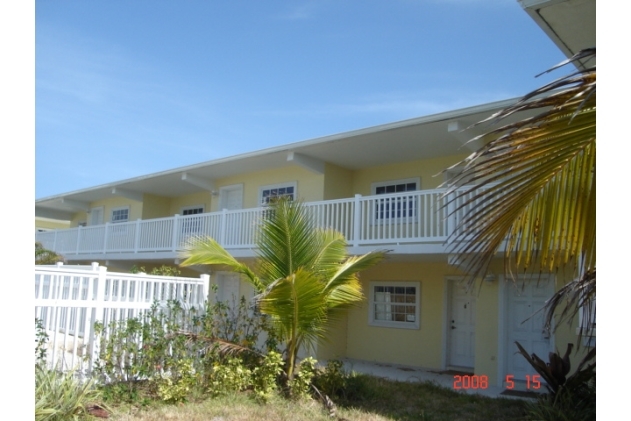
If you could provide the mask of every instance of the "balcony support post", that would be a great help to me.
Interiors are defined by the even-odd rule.
[[[82,231],[81,228],[83,227],[79,226],[77,232],[76,252],[77,256],[79,253],[81,237],[81,233]]]
[[[172,241],[172,251],[175,252],[177,251],[178,242],[177,241],[178,236],[179,214],[175,214],[173,220]]]
[[[140,237],[141,219],[137,219],[135,229],[134,251],[134,253],[138,253],[139,247]]]
[[[228,210],[224,208],[222,211],[220,222],[220,233],[219,244],[223,247],[225,247],[226,229],[227,214]]]
[[[361,237],[360,233],[361,227],[361,202],[360,200],[362,196],[361,194],[356,194],[354,198],[354,209],[353,224],[352,243],[354,247],[358,247]]]
[[[103,254],[106,254],[107,252],[108,240],[108,236],[110,225],[110,224],[108,221],[106,224],[105,222],[104,237],[103,250]]]

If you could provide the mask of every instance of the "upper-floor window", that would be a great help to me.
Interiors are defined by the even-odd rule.
[[[127,222],[129,219],[129,206],[124,207],[112,208],[111,221],[112,223],[116,223]]]
[[[193,206],[183,207],[181,211],[181,215],[185,216],[188,215],[192,215],[197,214],[204,213],[204,206],[202,205],[195,205],[197,206]]]
[[[191,215],[195,215],[204,213],[204,205],[198,205],[194,206],[190,206],[181,208],[181,216],[192,216],[189,218],[183,218],[182,223],[182,233],[185,235],[190,235],[200,233],[202,229],[202,217],[195,217]]]
[[[387,220],[397,218],[407,218],[416,216],[416,198],[413,196],[405,196],[397,195],[397,196],[376,201],[375,220]],[[420,186],[420,178],[407,179],[375,183],[372,184],[373,195],[383,195],[408,192],[419,190]]]
[[[292,201],[296,199],[297,182],[291,182],[293,183],[288,183],[273,185],[264,186],[259,189],[259,202],[262,206],[266,206],[275,200],[282,198],[287,198]]]

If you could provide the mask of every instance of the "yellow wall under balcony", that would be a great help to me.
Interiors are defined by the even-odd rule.
[[[356,194],[368,195],[372,195],[371,187],[372,183],[395,180],[420,177],[421,181],[420,189],[424,190],[437,188],[444,180],[443,176],[438,174],[445,169],[467,156],[465,155],[453,155],[455,156],[444,157],[379,166],[355,171],[353,179],[353,189]]]
[[[197,206],[203,206],[205,212],[210,212],[211,204],[211,193],[207,191],[203,191],[196,193],[182,196],[172,199],[170,203],[169,210],[169,214],[164,216],[171,216],[177,214],[182,215],[182,208],[186,207]]]
[[[36,217],[35,220],[35,226],[36,230],[39,229],[51,230],[58,229],[66,229],[70,227],[70,221],[54,220],[52,219]]]
[[[438,368],[441,363],[442,322],[443,306],[443,281],[446,265],[435,263],[383,263],[362,273],[360,277],[366,298],[359,307],[352,309],[348,314],[347,337],[347,357],[361,360]],[[368,299],[370,281],[420,281],[420,329],[406,329],[369,326],[369,310]]]

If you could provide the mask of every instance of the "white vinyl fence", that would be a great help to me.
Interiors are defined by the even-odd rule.
[[[202,275],[198,278],[187,278],[108,272],[106,268],[93,262],[92,266],[35,266],[35,318],[41,320],[49,337],[47,355],[48,364],[63,370],[77,369],[86,374],[91,373],[98,351],[98,346],[96,342],[94,325],[97,321],[107,326],[111,321],[136,317],[143,311],[150,309],[155,301],[178,300],[184,308],[203,307],[209,291],[209,275]]]

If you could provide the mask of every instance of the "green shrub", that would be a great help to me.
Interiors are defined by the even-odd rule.
[[[234,307],[221,302],[206,305],[203,309],[185,309],[178,301],[167,301],[162,307],[156,303],[149,310],[135,318],[113,321],[106,326],[97,325],[96,330],[100,347],[94,370],[104,384],[117,384],[104,388],[104,392],[108,397],[133,401],[138,399],[137,385],[142,384],[143,389],[168,402],[179,402],[187,399],[187,395],[193,392],[201,393],[210,390],[214,395],[249,388],[255,389],[262,399],[274,390],[269,381],[277,366],[273,354],[261,363],[261,353],[255,348],[259,335],[267,326],[266,318],[251,312],[243,297]],[[258,368],[256,377],[252,377],[254,368]],[[226,358],[231,353],[239,358]]]
[[[283,360],[281,354],[271,350],[265,357],[260,365],[256,367],[252,370],[252,379],[253,387],[256,399],[266,403],[274,394],[278,388],[278,382],[280,374],[283,372]]]
[[[158,394],[162,400],[172,403],[186,401],[187,397],[197,383],[197,377],[193,370],[193,361],[190,359],[183,359],[175,362],[175,369],[168,374],[163,374],[158,381]]]
[[[331,398],[337,398],[342,396],[345,392],[348,386],[348,382],[349,374],[344,370],[342,361],[337,360],[329,360],[327,364],[326,368],[317,372],[313,380],[314,384],[318,389],[322,393],[329,396]]]
[[[296,399],[301,399],[310,396],[310,391],[312,380],[315,375],[317,362],[313,357],[309,357],[303,360],[302,360],[294,377],[288,384],[291,396]]]
[[[246,389],[251,384],[252,376],[252,371],[244,366],[239,358],[230,358],[225,361],[217,361],[214,366],[214,369],[212,374],[211,391],[213,395],[221,395],[233,392],[238,392]]]

